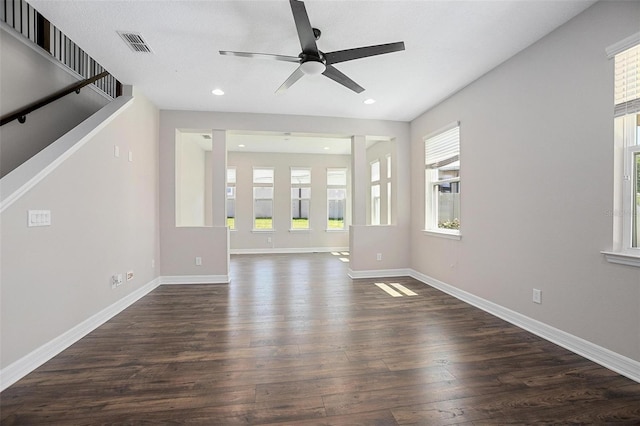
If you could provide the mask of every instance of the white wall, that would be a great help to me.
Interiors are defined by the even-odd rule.
[[[136,94],[132,105],[123,111],[49,175],[1,214],[0,300],[1,346],[1,365],[3,369],[157,278],[159,270],[158,187],[158,110],[142,96]],[[52,225],[47,227],[26,227],[28,209],[47,209],[51,211]],[[111,289],[111,275],[118,273],[126,275],[127,271],[134,271],[134,278],[115,289]],[[119,158],[114,157],[114,145],[118,145],[121,153]],[[128,151],[133,152],[133,162],[128,161]]]
[[[327,211],[326,168],[350,168],[350,159],[349,155],[319,155],[301,154],[228,152],[228,167],[236,167],[236,230],[231,231],[231,249],[239,251],[255,250],[300,249],[320,249],[345,248],[349,246],[348,227],[343,232],[327,231]],[[265,167],[274,169],[274,232],[253,232],[253,216],[252,175],[253,167]],[[290,167],[311,168],[311,201],[310,230],[291,231]]]
[[[162,252],[162,275],[207,275],[228,276],[228,259],[226,255],[229,242],[226,238],[226,228],[195,228],[189,230],[175,227],[175,129],[208,129],[352,135],[376,135],[396,139],[398,154],[398,164],[409,164],[409,123],[400,122],[321,117],[259,114],[172,111],[160,111],[160,212]],[[405,188],[397,194],[398,206],[405,206],[397,216],[397,226],[382,238],[366,250],[378,250],[382,247],[392,247],[402,254],[402,265],[391,265],[395,268],[406,267],[409,261],[409,224],[410,220],[409,201],[409,167],[398,172],[398,187]],[[374,269],[378,265],[369,261],[372,255],[364,250],[360,252],[352,252],[351,259],[357,259],[361,254],[366,261],[358,263],[365,269]],[[194,267],[193,256],[202,255],[203,266]],[[214,169],[218,160],[212,159]],[[214,151],[216,141],[214,136]]]
[[[21,125],[17,120],[0,127],[0,176],[4,176],[28,159],[105,105],[110,101],[89,87],[84,87],[79,94],[71,94],[27,115],[26,122]],[[31,47],[23,42],[20,35],[14,36],[15,32],[2,26],[0,30],[0,87],[2,87],[2,99],[0,103],[0,115],[10,114],[22,108],[70,85],[78,82],[77,78],[62,68],[43,50],[38,47]]]
[[[206,152],[202,147],[188,138],[183,137],[182,132],[176,132],[176,226],[190,226],[194,227],[205,226],[205,215],[206,211],[210,211],[210,207],[206,208],[205,200],[211,202],[206,195]]]
[[[613,62],[606,57],[605,47],[640,31],[640,2],[600,2],[538,42],[412,122],[412,186],[411,267],[419,272],[628,357],[640,361],[640,269],[607,263],[600,252],[612,247],[613,163]],[[461,241],[455,241],[422,234],[424,226],[424,136],[455,120],[461,121]],[[532,288],[542,289],[542,305],[532,303]]]

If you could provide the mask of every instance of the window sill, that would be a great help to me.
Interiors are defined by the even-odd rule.
[[[606,260],[610,263],[620,264],[629,266],[640,267],[640,255],[635,255],[626,253],[616,252],[600,251],[605,256]]]
[[[423,235],[433,236],[441,238],[449,239],[454,240],[461,240],[462,236],[459,231],[431,230],[423,230]]]
[[[325,232],[332,233],[341,233],[348,232],[348,229],[326,229]]]
[[[252,232],[255,233],[274,233],[275,231],[275,229],[252,229]]]
[[[298,228],[292,228],[288,230],[290,231],[288,232],[295,233],[308,233],[312,231],[312,229],[308,228],[302,228],[304,229]]]

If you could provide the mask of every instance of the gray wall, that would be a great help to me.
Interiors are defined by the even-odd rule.
[[[0,217],[2,255],[0,259],[0,287],[1,367],[5,367],[59,336],[158,277],[159,267],[158,208],[158,110],[142,96],[137,95],[132,104],[42,181],[3,212]],[[27,228],[28,209],[50,209],[52,218],[52,226]],[[115,273],[125,274],[133,270],[134,278],[115,289],[111,289],[110,278]],[[114,157],[114,145],[120,146],[120,158]],[[129,150],[133,153],[133,163],[127,160]]]
[[[228,247],[226,229],[215,225],[211,228],[179,228],[175,226],[175,141],[176,129],[202,129],[237,130],[311,133],[352,135],[376,135],[384,137],[395,138],[398,164],[409,164],[409,123],[389,121],[322,117],[233,113],[175,111],[160,111],[160,211],[162,250],[162,275],[208,275],[223,276],[228,274],[228,263],[225,255]],[[409,258],[409,234],[410,210],[406,208],[398,211],[394,227],[381,227],[382,236],[377,241],[359,245],[356,250],[352,250],[350,267],[362,270],[408,267]],[[409,206],[409,167],[398,171],[397,178],[397,204],[404,206]],[[272,245],[264,235],[254,234],[251,238],[260,239],[258,243],[249,243],[245,246],[233,241],[238,236],[231,233],[232,248],[271,249]],[[383,262],[376,261],[377,252],[394,253],[394,257],[385,258]],[[283,247],[309,247],[312,243],[297,242]],[[202,266],[194,266],[195,256],[202,257]],[[213,165],[214,170],[224,162],[226,168],[226,160]],[[215,152],[217,141],[214,133],[213,143]],[[218,188],[219,184],[214,178],[213,188]],[[366,157],[358,159],[366,164]]]
[[[608,60],[604,48],[640,31],[640,2],[600,2],[538,42],[412,122],[412,216],[411,267],[419,272],[636,360],[640,360],[640,269],[607,263],[600,251],[611,249],[613,238],[611,210],[613,206],[613,60]],[[424,227],[424,136],[457,119],[461,121],[461,206],[462,240],[454,241],[421,234]],[[542,305],[532,303],[532,288],[542,289]]]
[[[73,93],[28,115],[26,123],[20,124],[17,120],[0,127],[0,176],[4,176],[108,103],[108,99],[88,87],[84,87],[79,94]],[[0,103],[0,115],[11,113],[72,84],[79,80],[58,64],[45,52],[37,47],[31,47],[23,42],[20,35],[15,36],[13,31],[0,27],[0,87],[2,87],[2,99]]]
[[[345,248],[349,245],[348,232],[327,232],[326,168],[350,168],[350,159],[348,155],[324,155],[269,153],[251,153],[229,152],[228,157],[228,167],[236,166],[236,230],[231,232],[231,249],[242,249],[295,248],[299,249],[310,248]],[[252,232],[253,218],[252,171],[254,167],[274,168],[274,231],[268,233]],[[291,226],[290,167],[311,167],[311,202],[310,231],[290,231]]]

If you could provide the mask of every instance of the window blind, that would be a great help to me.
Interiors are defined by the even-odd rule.
[[[615,74],[614,78],[615,86],[614,96],[615,102],[614,116],[620,116],[640,112],[640,44],[615,55]]]
[[[459,125],[429,138],[425,139],[425,164],[427,169],[432,169],[441,167],[459,160]]]

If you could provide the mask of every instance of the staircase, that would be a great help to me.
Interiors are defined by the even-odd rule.
[[[5,176],[121,94],[122,85],[98,63],[24,0],[2,0],[0,7],[0,99],[0,178]]]

